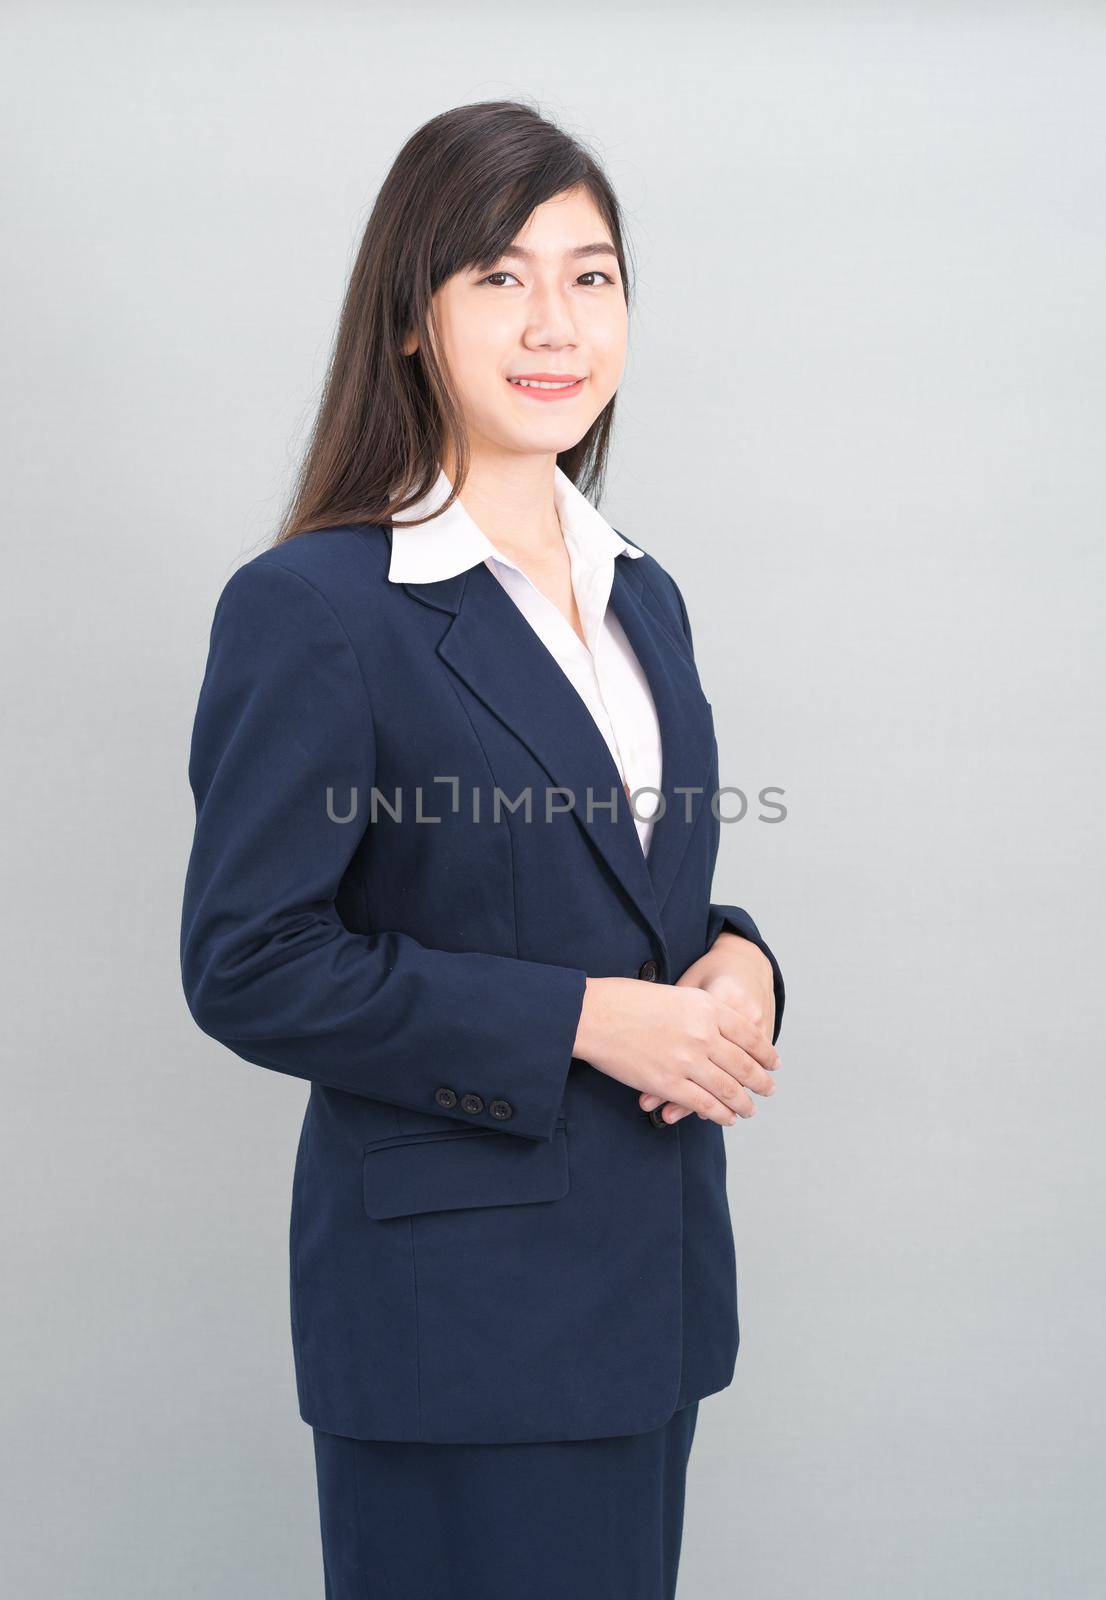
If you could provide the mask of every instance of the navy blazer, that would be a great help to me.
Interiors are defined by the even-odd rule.
[[[679,1407],[730,1384],[740,1337],[723,1127],[694,1115],[660,1126],[639,1108],[637,1092],[572,1056],[587,975],[674,981],[727,926],[759,945],[774,966],[777,1038],[785,999],[780,967],[745,910],[709,901],[720,830],[710,802],[719,774],[712,712],[698,679],[685,607],[675,583],[653,557],[615,560],[611,603],[648,677],[662,732],[664,802],[645,857],[615,763],[582,698],[495,577],[483,564],[437,583],[390,583],[390,525],[357,524],[300,535],[249,560],[227,580],[216,606],[188,764],[197,817],[182,902],[181,961],[184,992],[197,1026],[248,1062],[311,1081],[295,1164],[290,1227],[291,1324],[300,1416],[313,1427],[359,1438],[447,1442],[526,1442],[630,1434],[658,1427]],[[533,815],[511,808],[530,790]]]

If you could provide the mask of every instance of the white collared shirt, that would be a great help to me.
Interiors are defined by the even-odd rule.
[[[616,556],[639,557],[644,553],[621,538],[558,466],[554,468],[554,499],[570,561],[571,580],[586,639],[586,646],[557,606],[486,537],[458,498],[443,514],[418,527],[405,527],[404,521],[427,514],[445,501],[453,487],[443,469],[430,492],[393,521],[390,582],[432,582],[466,571],[482,560],[507,592],[583,699],[608,747],[628,794],[660,788],[662,754],[659,725],[649,684],[621,624],[609,605]],[[634,806],[636,827],[644,854],[648,854],[658,797],[650,792],[639,794]]]

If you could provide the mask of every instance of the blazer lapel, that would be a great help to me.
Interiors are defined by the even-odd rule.
[[[672,625],[641,571],[642,561],[620,558],[615,561],[615,578],[610,602],[648,679],[658,717],[662,748],[661,788],[665,802],[664,814],[654,822],[647,863],[657,905],[663,909],[703,805],[711,803],[705,792],[714,753],[714,729],[710,705],[704,695],[687,641]]]
[[[436,648],[441,659],[530,751],[555,787],[571,790],[574,817],[665,949],[661,910],[687,844],[704,795],[689,795],[691,822],[684,822],[685,796],[673,792],[678,786],[703,786],[710,768],[713,732],[709,709],[689,659],[629,558],[615,559],[611,603],[643,667],[656,704],[663,749],[662,789],[668,810],[654,825],[648,858],[644,855],[616,764],[582,697],[496,578],[482,563],[451,578],[425,583],[404,582],[403,587],[416,598],[454,615]],[[544,817],[545,792],[532,795],[536,823]],[[553,804],[567,803],[569,796],[554,796]],[[595,806],[588,816],[589,788]]]

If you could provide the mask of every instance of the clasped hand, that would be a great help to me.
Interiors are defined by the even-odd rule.
[[[757,1111],[749,1091],[768,1097],[776,1091],[773,1075],[781,1063],[771,1040],[775,1022],[775,995],[771,964],[761,950],[750,941],[727,931],[720,934],[711,950],[691,965],[678,979],[675,987],[696,987],[714,996],[722,1005],[739,1013],[761,1035],[751,1047],[738,1052],[746,1058],[731,1057],[730,1069],[718,1062],[719,1070],[737,1079],[743,1092],[738,1092],[737,1114],[750,1117]],[[693,1108],[655,1094],[642,1093],[638,1102],[647,1113],[663,1103],[662,1117],[670,1124],[692,1113]]]
[[[687,968],[674,985],[658,985],[642,979],[588,978],[573,1054],[637,1091],[644,1112],[663,1105],[662,1119],[670,1124],[691,1113],[727,1125],[756,1113],[752,1095],[772,1095],[779,1056],[771,1040],[776,1015],[771,962],[756,945],[726,929],[707,953]]]

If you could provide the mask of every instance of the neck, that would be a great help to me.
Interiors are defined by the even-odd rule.
[[[555,455],[490,454],[473,450],[469,471],[459,496],[464,508],[496,547],[513,561],[537,565],[562,558],[565,548],[554,496]],[[452,483],[456,481],[449,466],[444,467]]]

